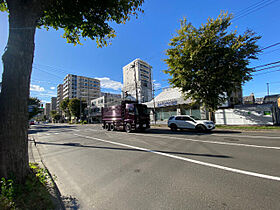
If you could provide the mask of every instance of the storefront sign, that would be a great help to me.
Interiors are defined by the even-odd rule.
[[[159,107],[163,107],[177,105],[177,100],[170,100],[166,101],[158,102],[157,105]]]

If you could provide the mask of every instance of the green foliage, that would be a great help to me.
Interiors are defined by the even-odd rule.
[[[64,28],[64,33],[63,37],[66,38],[68,43],[80,44],[80,37],[84,38],[87,37],[96,41],[99,46],[107,45],[109,40],[115,37],[115,32],[109,25],[110,22],[116,22],[117,24],[124,23],[129,19],[129,15],[137,15],[137,11],[143,12],[139,7],[141,6],[144,0],[112,0],[108,1],[100,0],[91,1],[81,0],[55,0],[44,12],[44,14],[38,23],[38,26],[43,26],[47,28],[51,27],[57,30],[60,28]]]
[[[6,180],[2,178],[0,183],[1,187],[0,200],[0,209],[55,209],[51,199],[51,196],[48,191],[48,181],[49,177],[46,169],[41,168],[35,163],[32,164],[30,164],[31,173],[28,176],[24,184],[15,184],[13,180]]]
[[[80,117],[81,112],[83,113],[86,106],[86,103],[85,102],[80,100],[81,99],[74,98],[70,100],[68,107],[72,115],[76,117]]]
[[[51,114],[50,112],[52,118],[56,121],[59,121],[61,117],[62,116],[58,113],[57,112],[56,110],[51,110]]]
[[[3,12],[7,12],[8,10],[7,6],[6,1],[2,0],[0,0],[0,11]]]
[[[0,209],[14,209],[15,205],[13,201],[14,197],[14,191],[13,184],[13,180],[7,180],[4,178],[2,178],[0,182],[1,189],[0,194]]]
[[[71,112],[70,114],[69,107],[68,106],[70,101],[68,97],[64,99],[62,99],[64,100],[60,102],[60,107],[63,112],[69,117],[71,117]]]
[[[198,28],[196,28],[184,18],[181,22],[181,28],[177,31],[177,35],[171,39],[169,48],[166,53],[168,57],[165,61],[170,69],[163,72],[170,74],[172,77],[169,81],[173,86],[182,89],[186,96],[191,98],[196,102],[203,103],[211,111],[216,110],[218,106],[224,102],[226,96],[237,90],[244,82],[249,81],[252,77],[251,73],[255,70],[246,66],[248,66],[250,59],[257,59],[256,54],[261,51],[256,43],[260,36],[255,36],[255,33],[249,30],[242,35],[237,35],[237,31],[232,31],[228,32],[227,30],[231,23],[232,16],[222,12],[217,19],[208,18],[207,23]]]
[[[31,109],[31,111],[29,111],[29,120],[31,119],[38,114],[43,112],[43,108],[42,110],[40,106],[41,101],[38,98],[34,97],[30,97],[28,103],[28,105]]]
[[[37,27],[43,27],[47,29],[52,28],[57,29],[62,28],[64,29],[64,33],[63,37],[66,38],[68,43],[81,44],[80,37],[85,38],[87,37],[93,40],[96,40],[98,47],[106,46],[110,43],[110,39],[115,37],[115,30],[108,24],[114,22],[118,24],[124,23],[130,19],[130,16],[134,15],[138,18],[138,12],[144,12],[140,7],[143,4],[144,0],[96,0],[55,0],[53,1],[47,1],[42,5],[38,5],[38,8],[43,9],[42,14],[38,21]],[[8,11],[8,8],[4,0],[0,0],[0,12]],[[40,4],[40,1],[37,2]]]

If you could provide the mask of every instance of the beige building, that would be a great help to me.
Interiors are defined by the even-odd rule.
[[[53,110],[56,110],[57,102],[57,97],[51,97],[51,108],[49,109]]]
[[[44,115],[46,115],[47,118],[50,118],[51,104],[52,103],[47,103],[45,104]]]
[[[140,59],[135,59],[135,60],[123,67],[123,92],[124,96],[128,94],[132,96],[135,100],[137,100],[141,103],[148,102],[152,100],[152,73],[151,75],[152,66],[145,62]]]
[[[58,112],[60,109],[60,103],[63,99],[63,84],[59,84],[57,87],[57,105],[56,108]]]
[[[69,74],[64,78],[63,89],[63,99],[68,97],[69,99],[74,98],[78,98],[84,100],[85,100],[89,105],[91,100],[100,97],[100,81],[96,79],[80,76]]]

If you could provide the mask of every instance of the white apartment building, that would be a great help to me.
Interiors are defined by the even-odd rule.
[[[123,67],[123,90],[122,90],[124,95],[128,94],[130,95],[141,103],[148,102],[152,100],[152,73],[151,75],[152,66],[138,58],[139,59],[136,59],[130,63]]]
[[[63,99],[63,84],[59,84],[57,87],[57,103],[56,110],[59,111],[60,109],[60,103]]]
[[[102,96],[98,98],[91,100],[91,103],[92,107],[98,107],[96,108],[106,107],[114,105],[122,100],[121,95],[119,94],[105,93],[101,93]]]
[[[100,81],[96,79],[87,77],[74,75],[70,74],[66,74],[68,75],[64,78],[63,89],[63,99],[68,97],[69,99],[74,98],[76,98],[84,100],[85,100],[89,105],[91,100],[99,97],[100,95]]]

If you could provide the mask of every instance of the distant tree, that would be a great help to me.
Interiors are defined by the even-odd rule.
[[[13,174],[18,182],[23,182],[28,170],[28,140],[27,136],[28,122],[28,101],[32,68],[34,53],[34,39],[36,28],[44,27],[48,29],[51,27],[57,30],[60,28],[64,28],[64,37],[69,43],[80,44],[80,38],[86,37],[97,41],[98,46],[106,46],[109,40],[115,36],[114,30],[109,24],[114,22],[118,24],[126,22],[133,15],[137,14],[144,0],[0,0],[0,11],[9,13],[9,35],[8,42],[2,57],[3,63],[2,89],[0,96],[0,163],[0,177],[8,177]]]
[[[51,114],[50,112],[52,118],[55,122],[59,121],[61,119],[61,115],[55,110],[51,110]]]
[[[29,113],[28,111],[29,115],[28,118],[29,120],[33,118],[35,116],[43,111],[40,106],[41,105],[41,101],[38,98],[34,97],[30,97],[28,101],[28,107]]]
[[[166,53],[168,57],[165,61],[168,66],[168,70],[164,71],[173,77],[168,80],[172,86],[180,88],[185,93],[186,97],[190,97],[196,102],[204,104],[211,112],[216,110],[218,106],[224,102],[225,98],[238,88],[244,83],[252,78],[251,72],[255,71],[247,66],[251,59],[257,59],[257,53],[261,51],[256,43],[260,36],[255,36],[255,33],[249,30],[242,35],[237,35],[237,31],[227,31],[231,23],[232,16],[222,12],[217,19],[208,18],[208,22],[196,29],[191,23],[187,23],[186,19],[181,20],[181,28],[177,31],[177,35],[172,38],[170,42],[170,47]]]
[[[80,118],[82,112],[83,114],[84,112],[84,110],[86,106],[86,103],[85,103],[79,99],[75,98],[74,98],[70,100],[68,107],[72,115],[76,117],[76,118]]]
[[[64,99],[60,102],[60,107],[61,109],[67,117],[71,118],[71,113],[69,109],[69,105],[68,107],[70,101],[68,97]]]

